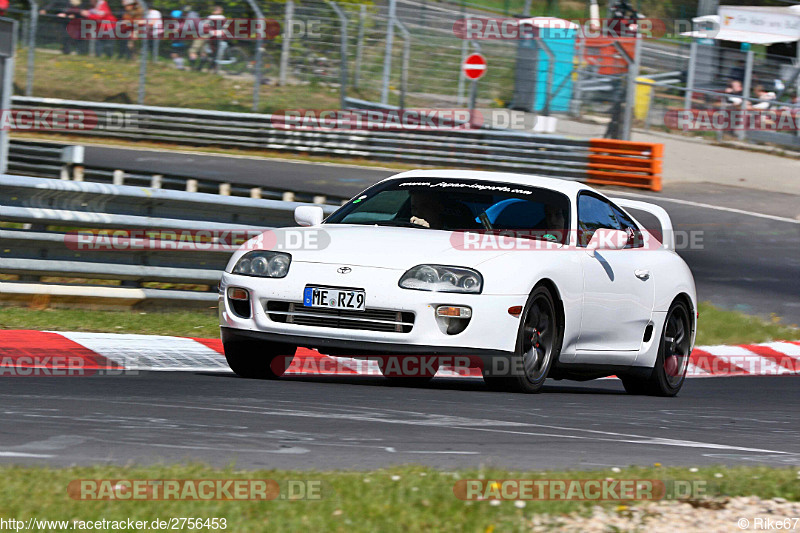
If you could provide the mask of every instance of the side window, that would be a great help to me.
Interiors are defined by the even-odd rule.
[[[615,206],[612,206],[616,218],[621,224],[623,230],[627,232],[628,236],[628,243],[626,247],[631,248],[635,248],[642,247],[644,243],[644,237],[634,221],[627,215]]]
[[[625,229],[615,214],[613,206],[604,200],[595,196],[583,193],[579,195],[578,206],[578,245],[583,247],[587,246],[596,230],[601,228],[623,230]]]

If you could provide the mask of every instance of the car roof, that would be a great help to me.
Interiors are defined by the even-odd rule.
[[[579,191],[585,190],[596,191],[592,188],[582,183],[568,179],[552,178],[536,175],[511,173],[453,169],[416,169],[394,175],[381,181],[402,178],[445,178],[506,183],[544,188],[564,193],[572,197],[576,196]]]

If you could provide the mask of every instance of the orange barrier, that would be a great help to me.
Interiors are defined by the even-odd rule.
[[[663,150],[663,144],[604,139],[590,139],[588,176],[587,183],[607,185],[615,185],[648,189],[655,191],[661,191],[661,181]]]

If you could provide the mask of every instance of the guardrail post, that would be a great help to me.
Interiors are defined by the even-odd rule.
[[[744,116],[749,104],[749,100],[751,93],[753,64],[754,54],[751,48],[746,51],[746,60],[743,85],[741,108]],[[745,128],[741,128],[736,131],[737,138],[742,142],[745,138]]]
[[[152,176],[151,183],[151,188],[159,189],[163,187],[162,186],[163,175],[157,174]]]
[[[258,110],[262,72],[262,53],[263,39],[260,32],[256,35],[255,50],[254,81],[253,98],[253,103],[252,110],[257,113]],[[253,11],[257,19],[263,22],[265,29],[266,27],[266,21],[262,12],[257,3],[253,0],[248,0],[249,5]]]
[[[407,92],[408,74],[409,70],[410,54],[411,34],[404,24],[398,20],[396,24],[398,28],[403,34],[404,43],[403,44],[403,50],[401,76],[401,85],[399,106],[400,110],[405,108],[405,100]]]
[[[312,200],[314,204],[325,204],[327,201],[327,197],[324,195],[315,195]]]
[[[113,173],[112,180],[112,184],[115,185],[122,185],[124,184],[125,172],[122,170],[114,170]]]
[[[295,200],[295,195],[293,192],[287,191],[282,194],[282,201],[287,202],[294,202]]]
[[[139,81],[138,92],[138,96],[137,101],[139,105],[143,105],[145,97],[145,89],[148,54],[148,49],[147,44],[150,39],[156,37],[150,34],[150,29],[148,28],[147,36],[141,40]],[[149,8],[145,0],[137,0],[143,13],[148,14]]]
[[[347,33],[348,20],[344,12],[335,2],[329,1],[328,3],[337,15],[340,21],[340,108],[345,110],[346,106],[347,80],[348,78],[347,71],[347,65],[348,31]]]
[[[639,70],[641,52],[641,36],[637,34],[634,41],[634,53],[632,57],[626,51],[619,41],[615,41],[613,44],[625,62],[627,66],[626,87],[622,126],[619,136],[621,140],[630,140],[633,114],[633,108],[635,104],[635,94],[636,80]]]
[[[287,73],[292,33],[293,18],[294,4],[292,0],[287,0],[286,4],[285,15],[284,30],[282,36],[282,47],[280,59],[279,85],[284,86],[287,80]]]
[[[353,87],[357,89],[359,85],[359,81],[362,61],[363,49],[365,32],[366,6],[362,3],[360,6],[359,19],[357,43],[355,62],[353,77]]]
[[[12,20],[8,26],[10,26],[10,35],[8,35],[10,42],[5,44],[8,48],[2,58],[2,63],[0,73],[0,109],[5,110],[11,110],[12,95],[14,90],[13,84],[15,56],[16,52],[18,23]],[[9,148],[9,133],[8,128],[0,128],[0,174],[5,174],[8,168]]]
[[[232,195],[231,194],[231,184],[229,183],[220,183],[219,188],[219,195],[228,196]]]
[[[697,41],[693,39],[690,46],[690,56],[687,71],[686,92],[684,96],[684,109],[688,110],[692,108],[692,98],[694,86],[697,55]]]
[[[198,180],[194,179],[190,179],[186,181],[186,192],[197,192],[198,190]]]
[[[74,165],[73,168],[73,181],[79,182],[83,182],[84,180],[84,166],[82,165]]]
[[[35,58],[35,47],[38,24],[39,7],[36,0],[28,0],[30,5],[30,24],[28,30],[28,49],[27,64],[26,83],[25,96],[31,96],[33,87]]]
[[[387,23],[386,41],[385,46],[382,79],[381,96],[380,103],[384,105],[388,104],[388,97],[391,69],[392,56],[393,38],[393,33],[396,16],[396,0],[389,0],[389,7]]]
[[[262,189],[259,187],[255,187],[250,189],[250,197],[254,199],[261,199],[262,197]]]
[[[555,54],[545,41],[539,37],[535,37],[535,40],[538,46],[544,51],[548,58],[548,66],[546,82],[546,87],[545,100],[543,108],[543,116],[550,116],[550,108],[553,89]]]

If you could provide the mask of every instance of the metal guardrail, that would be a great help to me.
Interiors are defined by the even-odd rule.
[[[540,135],[522,131],[487,129],[467,129],[424,131],[404,130],[400,131],[366,130],[355,131],[345,128],[320,129],[285,127],[284,118],[266,114],[242,113],[22,97],[14,97],[13,108],[73,109],[97,116],[97,124],[105,124],[104,117],[112,115],[117,123],[120,115],[127,114],[126,126],[115,129],[71,129],[72,134],[197,145],[260,149],[319,155],[356,157],[444,166],[527,173],[572,180],[584,181],[590,178],[593,167],[589,157],[592,152],[593,139],[575,139],[553,135]],[[624,170],[625,162],[619,161],[616,170]],[[634,154],[621,153],[621,157],[638,157]],[[635,172],[638,167],[635,163],[630,170]]]
[[[281,151],[315,155],[356,157],[392,161],[529,173],[575,180],[586,179],[588,140],[501,130],[411,131],[372,131],[294,129],[283,127],[269,114],[241,113],[38,98],[14,97],[12,107],[16,109],[46,108],[71,109],[96,114],[101,124],[105,115],[126,113],[135,118],[135,125],[116,129],[69,130],[71,134],[110,138],[185,144],[199,146],[216,146]]]
[[[0,280],[0,299],[31,297],[40,293],[59,297],[131,302],[168,300],[205,303],[217,301],[216,285],[232,251],[195,246],[137,247],[114,247],[101,250],[76,246],[77,230],[100,229],[146,230],[223,231],[227,230],[256,231],[293,224],[293,209],[304,203],[233,197],[169,190],[66,181],[32,177],[2,175],[0,182],[0,273],[20,278]],[[203,291],[148,287],[154,282],[183,286],[199,285],[208,287]],[[43,283],[42,277],[83,280],[83,284]],[[114,280],[118,285],[98,287],[96,280]],[[323,206],[327,214],[335,210],[335,206]]]
[[[83,162],[78,164],[65,161],[66,152],[77,146],[24,139],[12,139],[9,148],[8,173],[13,174],[119,185],[124,184],[193,192],[199,192],[231,196],[272,199],[276,200],[335,204],[344,201],[345,197],[319,195],[311,192],[287,191],[280,189],[271,189],[266,186],[258,187],[229,181],[223,182],[200,179],[193,175],[165,174],[167,173],[149,174],[117,168],[100,166],[90,166]]]

